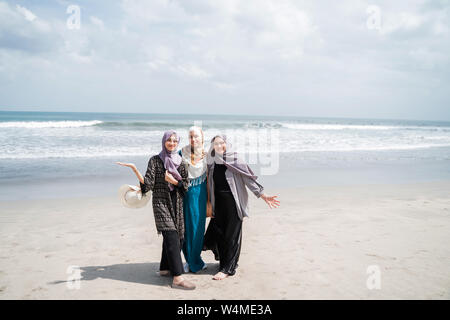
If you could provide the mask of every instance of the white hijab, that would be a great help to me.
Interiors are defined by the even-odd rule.
[[[182,148],[181,151],[183,161],[186,163],[188,170],[188,178],[193,179],[197,178],[203,175],[206,171],[206,155],[204,151],[204,137],[203,132],[201,128],[196,126],[189,127],[189,132],[195,132],[202,137],[202,141],[200,146],[194,148],[194,157],[195,165],[191,161],[191,154],[192,152],[190,143]]]

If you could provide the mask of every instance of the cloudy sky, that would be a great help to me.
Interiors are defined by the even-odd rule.
[[[85,111],[112,112],[246,114],[334,117],[450,120],[450,0],[369,1],[231,0],[174,0],[70,1],[58,0],[52,1],[0,0],[0,110]]]

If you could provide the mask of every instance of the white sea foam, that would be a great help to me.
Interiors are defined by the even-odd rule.
[[[21,150],[9,150],[9,152],[0,152],[0,159],[32,159],[55,158],[91,158],[114,157],[147,156],[157,154],[159,150],[156,145],[141,147],[137,145],[133,146],[125,147],[124,146],[116,148],[110,146],[106,147],[91,147],[87,150],[81,146],[69,148],[62,147],[54,148],[38,148],[30,150],[23,148],[18,148]],[[313,145],[297,144],[286,149],[281,146],[269,149],[265,148],[260,150],[257,145],[250,146],[246,145],[235,148],[241,155],[248,154],[281,153],[279,154],[302,152],[342,152],[365,151],[411,150],[424,149],[439,147],[450,147],[450,143],[444,144],[416,144],[412,145],[408,144],[397,144],[375,145],[370,146],[362,144],[355,145],[342,143],[337,144],[321,145]]]
[[[81,150],[78,152],[65,152],[43,153],[19,153],[10,155],[4,154],[0,155],[0,159],[39,159],[62,158],[96,158],[126,156],[138,156],[153,155],[153,153],[143,152],[110,152],[106,151],[92,152],[82,152]]]
[[[282,126],[286,128],[292,129],[311,130],[340,130],[347,129],[370,130],[386,130],[398,128],[394,126],[374,125],[358,125],[324,124],[319,124],[297,123],[283,123]]]
[[[104,122],[97,120],[93,120],[91,121],[18,121],[4,122],[0,122],[0,128],[28,128],[32,129],[37,128],[73,128],[80,127],[93,126]]]
[[[355,130],[418,130],[443,131],[447,131],[450,129],[447,127],[423,126],[405,126],[403,125],[399,126],[377,125],[363,125],[341,124],[320,124],[298,123],[282,123],[282,127],[290,129],[305,130],[348,130],[346,129]]]
[[[255,153],[276,152],[285,154],[291,152],[338,152],[430,149],[436,147],[450,147],[450,127],[426,126],[405,124],[401,125],[384,125],[328,124],[298,123],[291,121],[278,121],[273,125],[267,125],[263,122],[247,122],[241,121],[221,122],[215,127],[208,123],[204,131],[205,137],[205,147],[208,151],[210,139],[219,132],[226,133],[237,151],[250,154]],[[180,147],[188,143],[188,128],[177,123],[172,125],[168,122],[166,127],[154,126],[145,131],[139,126],[132,130],[122,123],[136,123],[135,118],[126,122],[112,122],[96,120],[60,121],[22,121],[0,122],[0,159],[74,158],[84,158],[151,155],[160,152],[161,138],[165,129],[174,128],[181,137]],[[277,145],[267,145],[270,130],[279,130]],[[99,124],[95,131],[89,128]],[[64,131],[59,128],[69,128]]]

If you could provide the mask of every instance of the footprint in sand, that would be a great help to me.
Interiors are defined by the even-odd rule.
[[[365,255],[369,256],[382,259],[385,260],[394,260],[398,259],[396,257],[380,256],[376,254],[367,254]]]

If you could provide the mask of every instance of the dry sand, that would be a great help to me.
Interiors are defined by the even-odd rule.
[[[171,280],[157,275],[161,251],[162,237],[156,234],[151,205],[141,209],[129,209],[122,206],[115,194],[108,198],[74,198],[0,203],[0,299],[450,299],[450,181],[409,184],[368,185],[267,190],[269,194],[278,194],[282,203],[280,208],[270,210],[262,200],[252,197],[250,204],[250,218],[246,218],[243,225],[243,245],[236,275],[222,281],[211,280],[218,267],[211,251],[202,253],[209,269],[185,276],[197,284],[197,289],[193,291],[176,290],[169,287]],[[79,266],[81,281],[69,282],[69,266]],[[379,270],[379,288],[368,289],[375,274],[366,272]]]

